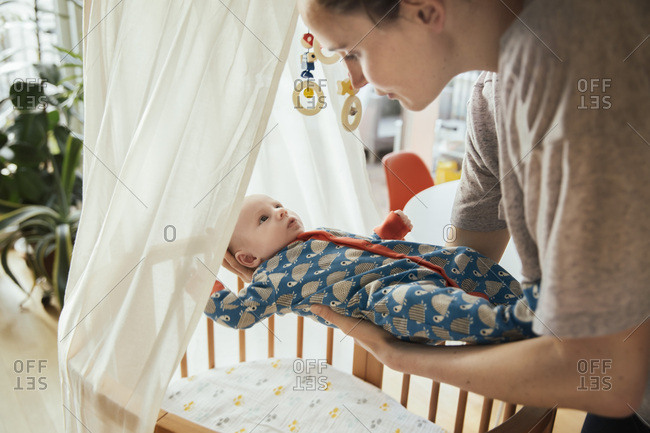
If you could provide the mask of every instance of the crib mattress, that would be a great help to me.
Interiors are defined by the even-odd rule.
[[[363,431],[395,433],[427,432],[440,433],[445,431],[431,422],[408,411],[402,405],[374,386],[317,360],[271,358],[212,369],[200,374],[170,382],[161,408],[207,428],[226,433],[275,432],[311,433],[332,432],[358,432]]]

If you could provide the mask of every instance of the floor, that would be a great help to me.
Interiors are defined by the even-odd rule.
[[[0,433],[39,433],[44,432],[63,433],[63,411],[60,392],[57,353],[57,318],[43,309],[36,293],[21,309],[20,305],[26,297],[0,270],[0,356],[3,367],[0,372],[0,423]],[[431,380],[415,377],[411,381],[408,409],[426,418]],[[454,388],[442,385],[441,390],[439,416],[436,422],[448,431],[453,431],[453,420],[458,391]],[[558,412],[554,433],[579,433],[585,414],[579,411],[562,409]],[[388,205],[383,169],[379,163],[368,166],[374,198],[379,208],[387,211]],[[465,431],[476,431],[482,402],[478,395],[469,394]],[[399,401],[402,374],[386,369],[384,376],[384,388],[387,393]],[[498,418],[502,406],[495,402],[492,419]],[[21,266],[20,260],[14,255],[9,262],[14,266]]]
[[[0,375],[0,433],[63,432],[63,412],[58,370],[57,349],[57,329],[58,317],[45,311],[36,292],[24,305],[24,310],[20,305],[25,299],[25,294],[0,270],[0,348],[0,358],[2,366]],[[10,267],[19,266],[23,263],[15,257],[10,257]],[[17,273],[25,275],[25,271]]]

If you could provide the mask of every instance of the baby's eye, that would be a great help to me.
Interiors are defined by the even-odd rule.
[[[267,219],[268,221],[268,216],[264,215],[260,217],[259,222],[260,224],[266,221]]]
[[[356,60],[357,58],[356,54],[352,53],[348,53],[348,54],[344,56],[344,60],[351,61]]]

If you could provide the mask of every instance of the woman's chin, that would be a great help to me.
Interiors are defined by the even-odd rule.
[[[416,101],[409,99],[404,98],[399,96],[399,100],[402,107],[411,111],[416,112],[424,110],[425,108],[429,106],[430,102],[422,101]]]

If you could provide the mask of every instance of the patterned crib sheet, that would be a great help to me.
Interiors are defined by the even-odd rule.
[[[443,429],[427,420],[408,411],[399,403],[377,388],[353,376],[340,371],[321,360],[289,359],[278,359],[273,358],[242,363],[209,370],[200,374],[170,382],[161,408],[205,427],[224,433],[279,432],[287,433],[356,432],[363,431],[393,433],[444,433]]]

